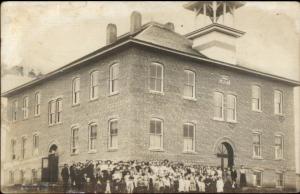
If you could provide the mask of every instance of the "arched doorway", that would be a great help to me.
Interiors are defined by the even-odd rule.
[[[216,151],[217,151],[216,155],[220,160],[220,165],[222,169],[226,168],[231,167],[234,165],[234,152],[232,146],[227,142],[223,142],[219,144]]]
[[[42,158],[42,182],[49,182],[54,183],[58,181],[58,175],[59,171],[58,164],[58,147],[56,144],[52,144],[49,149],[49,152],[48,157],[46,157]]]

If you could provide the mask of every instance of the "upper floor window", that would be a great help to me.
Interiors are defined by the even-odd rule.
[[[237,120],[236,116],[237,118],[236,114],[237,116],[236,111],[236,96],[232,95],[227,95],[227,121],[235,121]]]
[[[150,81],[149,79],[150,84],[149,87],[150,91],[159,92],[163,92],[163,66],[161,64],[157,63],[154,63],[150,64]]]
[[[253,157],[261,157],[261,133],[253,133]]]
[[[13,139],[11,141],[11,148],[12,160],[15,160],[16,158],[16,141],[17,140]]]
[[[76,154],[78,153],[79,143],[79,128],[77,127],[75,127],[71,129],[71,154]]]
[[[260,171],[254,171],[253,174],[253,185],[259,187],[263,186],[262,185],[262,172]]]
[[[35,95],[35,99],[34,112],[35,116],[36,116],[40,115],[40,111],[41,97],[40,92],[36,92]]]
[[[57,99],[56,102],[56,121],[57,123],[61,123],[62,119],[62,99]]]
[[[98,94],[99,80],[99,76],[98,78],[99,72],[97,71],[93,71],[90,75],[90,99],[92,100],[98,98]]]
[[[29,112],[28,108],[29,98],[28,97],[24,97],[23,100],[23,110],[22,108],[23,112],[23,118],[26,119],[28,118],[28,112]]]
[[[252,88],[252,110],[257,111],[261,111],[261,87],[256,85],[253,85]]]
[[[154,118],[150,120],[150,149],[163,149],[163,124],[162,120]]]
[[[26,137],[22,137],[21,148],[21,158],[24,159],[26,155],[26,141],[27,141]]]
[[[15,121],[17,120],[17,114],[18,106],[18,102],[19,101],[15,100],[12,105],[12,120]]]
[[[97,134],[97,125],[94,123],[93,123],[89,125],[89,136],[88,134],[89,140],[88,142],[89,146],[89,150],[96,150],[96,146]]]
[[[283,136],[281,135],[276,135],[275,138],[275,159],[282,159],[283,157],[283,145],[284,141],[283,140]]]
[[[36,134],[34,134],[33,137],[33,155],[37,155],[38,154],[39,142],[39,136]]]
[[[191,123],[187,123],[185,124],[184,124],[183,128],[184,144],[184,149],[182,149],[186,152],[193,151],[195,151],[195,125]]]
[[[215,92],[214,95],[214,117],[215,119],[224,120],[224,97],[223,93],[219,92]]]
[[[72,95],[73,105],[79,104],[80,102],[80,78],[78,77],[76,78],[74,78],[72,82]]]
[[[110,94],[113,94],[118,93],[119,89],[119,64],[117,63],[110,66],[110,76],[109,80],[110,90]]]
[[[118,147],[118,120],[114,119],[109,121],[109,146],[107,146],[111,149],[117,149]]]
[[[275,114],[281,114],[283,113],[282,109],[283,105],[283,93],[281,91],[277,90],[275,90],[274,93],[274,108]]]
[[[195,74],[194,72],[189,70],[185,70],[184,72],[185,76],[184,85],[184,97],[191,98],[195,98]]]
[[[63,99],[59,98],[55,100],[51,100],[49,103],[49,109],[48,107],[49,113],[49,125],[52,125],[56,123],[61,123],[62,121],[62,100]]]

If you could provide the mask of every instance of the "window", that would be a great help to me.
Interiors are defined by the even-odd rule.
[[[17,115],[18,105],[18,101],[17,100],[13,102],[12,107],[12,120],[15,121],[17,120]]]
[[[61,123],[62,121],[62,100],[60,97],[59,99],[53,100],[49,102],[49,125],[52,125],[56,123]]]
[[[261,157],[261,134],[259,133],[254,133],[253,136],[253,157]]]
[[[253,185],[259,187],[263,186],[262,185],[262,172],[260,171],[254,171],[253,176]]]
[[[26,155],[26,141],[27,141],[26,137],[22,137],[21,150],[21,158],[24,159]]]
[[[232,95],[228,95],[227,98],[227,121],[234,121],[238,120],[236,118],[236,96]]]
[[[190,123],[185,123],[187,124],[184,124],[183,128],[184,144],[184,149],[182,149],[186,152],[193,151],[195,151],[195,125]]]
[[[191,98],[195,98],[195,74],[194,72],[189,70],[185,70],[184,72],[185,74],[184,91],[184,97]]]
[[[150,149],[163,149],[163,124],[162,120],[158,119],[151,119],[150,124]]]
[[[28,97],[24,97],[23,100],[23,118],[26,119],[28,118],[28,100],[29,98]]]
[[[284,185],[284,174],[282,172],[278,172],[277,174],[276,172],[276,187],[283,187]]]
[[[79,144],[78,146],[79,140],[79,136],[78,131],[79,133],[79,128],[75,127],[77,128],[72,128],[71,131],[71,154],[77,154],[78,152]]]
[[[56,111],[57,109],[56,116],[56,121],[57,123],[61,123],[62,121],[62,99],[57,99],[56,102]]]
[[[97,132],[97,125],[94,123],[93,123],[89,125],[89,150],[96,150],[96,146]]]
[[[39,136],[36,134],[34,134],[33,137],[33,155],[37,155],[38,154],[39,142]]]
[[[24,179],[25,181],[24,177],[25,179],[25,174],[24,170],[20,170],[20,183],[23,184],[24,184]]]
[[[99,80],[98,76],[99,72],[97,71],[93,71],[90,75],[90,99],[92,100],[98,98],[98,92]]]
[[[110,80],[109,78],[110,84],[110,94],[113,94],[118,93],[119,87],[119,64],[114,64],[110,66]]]
[[[34,183],[32,184],[37,183],[37,170],[36,169],[32,169],[32,183]]]
[[[283,113],[282,109],[283,103],[283,95],[281,91],[275,90],[274,93],[274,102],[275,114],[281,114]]]
[[[80,78],[76,77],[78,78],[74,78],[72,84],[72,91],[73,105],[75,105],[79,104],[80,100]]]
[[[253,85],[252,88],[252,110],[257,111],[261,111],[261,88],[259,86],[255,85]]]
[[[35,95],[35,105],[34,112],[35,116],[41,115],[40,114],[40,105],[41,101],[40,103],[41,98],[40,100],[41,97],[39,92],[36,92]]]
[[[118,121],[116,120],[111,120],[109,123],[109,146],[107,146],[111,149],[117,149],[118,147]]]
[[[17,140],[13,139],[11,141],[11,146],[12,160],[15,160],[16,158],[16,149],[15,151],[16,147],[16,141]]]
[[[9,184],[14,184],[14,172],[13,171],[9,171]]]
[[[223,120],[224,118],[224,98],[223,94],[219,92],[215,92],[214,95],[214,118],[216,119]]]
[[[150,85],[149,87],[150,91],[159,92],[163,92],[163,66],[161,64],[157,63],[152,63],[150,66],[150,78],[149,83],[150,81]]]
[[[51,125],[55,123],[55,101],[53,100],[49,102],[49,124]]]
[[[283,157],[283,136],[281,135],[276,135],[275,138],[275,159],[282,159]]]

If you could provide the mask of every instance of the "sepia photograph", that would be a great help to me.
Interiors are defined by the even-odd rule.
[[[91,193],[95,194],[116,193],[300,193],[300,3],[295,1],[264,2],[260,1],[110,1],[55,1],[49,2],[35,1],[6,1],[1,4],[1,189],[1,193]]]

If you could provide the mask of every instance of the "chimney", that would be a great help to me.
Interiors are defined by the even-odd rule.
[[[130,33],[133,33],[139,30],[140,28],[141,30],[142,22],[142,17],[140,12],[134,11],[133,11],[131,15],[130,28]]]
[[[107,25],[107,32],[106,43],[107,45],[112,43],[116,41],[117,39],[117,28],[115,24],[111,24],[111,23]]]
[[[165,27],[170,30],[173,31],[175,31],[175,28],[174,23],[170,22],[169,22],[165,24]]]

